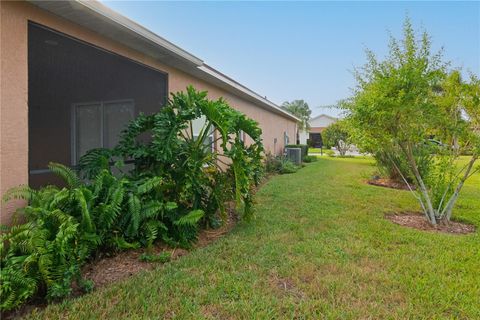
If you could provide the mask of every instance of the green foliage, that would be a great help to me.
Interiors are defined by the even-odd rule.
[[[267,154],[265,161],[265,171],[268,173],[285,174],[294,173],[301,169],[285,157],[283,156],[274,156],[270,154]]]
[[[407,161],[400,150],[395,150],[395,148],[388,148],[388,146],[383,146],[373,153],[379,172],[382,176],[398,182],[404,182],[403,179],[407,180],[408,183],[414,184],[415,178],[409,170],[409,165]],[[418,165],[418,169],[421,175],[423,176],[427,175],[431,165],[431,158],[433,151],[428,148],[416,148],[414,151],[414,157]]]
[[[281,168],[279,173],[282,174],[288,174],[297,172],[297,171],[301,168],[297,166],[292,162],[287,159],[282,159],[281,162]]]
[[[20,210],[27,222],[12,227],[0,236],[1,252],[1,309],[6,310],[16,307],[32,296],[39,290],[45,290],[47,299],[54,300],[70,294],[72,281],[81,281],[80,267],[102,242],[101,238],[96,232],[95,213],[92,208],[97,201],[99,195],[83,185],[72,170],[59,164],[49,164],[50,169],[64,179],[68,187],[60,189],[51,186],[36,191],[26,187],[16,188],[6,194],[4,199],[20,198],[28,201],[28,205]],[[106,206],[112,205],[111,201],[102,199]]]
[[[334,157],[335,156],[335,152],[334,151],[330,149],[327,149],[322,152],[324,153],[328,156],[330,157]]]
[[[192,210],[202,209],[206,214],[206,220],[211,219],[210,215],[216,212],[213,207],[222,209],[225,198],[219,194],[232,195],[228,189],[232,190],[238,206],[244,208],[244,216],[248,218],[252,213],[251,187],[259,181],[262,167],[261,162],[263,149],[260,130],[257,123],[229,106],[223,99],[213,101],[206,98],[207,93],[198,91],[188,86],[187,92],[174,94],[168,104],[157,113],[149,116],[142,115],[132,122],[122,136],[119,144],[111,154],[126,159],[133,159],[136,167],[129,178],[134,180],[143,175],[160,176],[165,181],[165,187],[163,196],[179,205],[179,211],[186,214]],[[233,187],[221,190],[217,188],[227,187],[223,178],[217,179],[223,174],[230,175],[222,164],[221,156],[229,158],[231,163],[228,168],[231,172]],[[213,152],[204,142],[212,130],[218,133],[219,147]],[[193,138],[192,121],[205,115],[206,121],[197,138]],[[254,143],[247,146],[239,137],[241,132],[249,136]],[[150,135],[150,139],[139,139],[140,135]]]
[[[113,149],[93,149],[80,159],[81,174],[86,180],[82,181],[72,169],[59,164],[49,164],[50,170],[65,180],[66,188],[49,186],[36,190],[23,186],[7,191],[3,200],[24,199],[29,203],[18,211],[27,221],[11,228],[0,236],[1,269],[0,274],[0,310],[8,310],[16,307],[38,293],[45,294],[49,301],[71,295],[74,280],[86,291],[93,289],[93,284],[81,278],[80,269],[86,261],[100,251],[149,247],[158,239],[175,246],[188,247],[197,239],[199,226],[218,224],[218,220],[225,217],[225,202],[235,198],[238,206],[243,208],[243,217],[250,218],[253,212],[252,188],[259,180],[263,170],[261,132],[257,123],[231,107],[222,99],[214,101],[206,99],[207,92],[198,92],[189,86],[186,93],[178,93],[157,113],[149,116],[141,115],[131,123],[121,136],[120,143]],[[214,152],[203,142],[213,129],[219,134],[220,150]],[[192,121],[204,115],[207,120],[197,139],[192,136]],[[247,146],[239,138],[242,131],[254,142]],[[127,160],[135,163],[132,171],[124,164]],[[221,157],[227,157],[232,165],[223,164]],[[112,174],[112,162],[116,168],[116,174]],[[159,261],[167,259],[160,256]]]
[[[426,216],[433,225],[442,220],[450,220],[454,205],[465,182],[475,171],[474,165],[479,155],[479,142],[478,111],[480,107],[479,96],[479,82],[473,76],[469,84],[462,80],[459,71],[447,71],[447,63],[443,63],[441,53],[431,54],[430,36],[424,31],[418,40],[409,19],[404,23],[404,38],[400,41],[391,37],[389,56],[383,61],[379,61],[371,51],[367,51],[368,62],[356,75],[358,85],[352,98],[344,102],[343,106],[348,112],[348,120],[355,143],[363,150],[371,153],[376,157],[378,165],[391,177],[415,184],[417,191],[413,192]],[[459,171],[454,162],[460,155],[466,153],[471,154],[470,162]]]
[[[166,318],[189,319],[219,318],[224,319],[417,319],[480,319],[479,251],[480,205],[479,189],[480,173],[475,174],[466,184],[455,218],[475,225],[478,231],[470,235],[456,235],[412,229],[392,223],[385,218],[384,207],[393,212],[415,211],[416,204],[407,192],[375,187],[361,182],[375,170],[371,158],[336,159],[324,157],[293,175],[272,177],[256,196],[256,210],[260,218],[253,223],[239,225],[228,237],[194,253],[147,272],[140,273],[104,290],[99,290],[64,304],[53,304],[27,318],[39,320],[60,319],[78,320],[91,319],[121,319],[128,318],[161,319]],[[460,165],[464,165],[468,158],[462,157]]]
[[[162,253],[156,255],[152,254],[144,253],[141,255],[140,255],[139,259],[144,262],[155,263],[153,262],[165,263],[169,262],[171,259],[171,253],[169,252],[160,252]]]
[[[287,111],[297,117],[301,120],[299,127],[299,130],[309,130],[310,128],[309,122],[311,114],[311,111],[307,103],[303,100],[295,100],[291,102],[286,101],[282,104],[281,108]]]
[[[308,155],[302,160],[306,163],[310,163],[318,161],[318,160],[317,156],[314,156]]]
[[[332,124],[326,128],[324,132],[322,132],[322,137],[324,142],[327,147],[334,147],[340,152],[340,156],[344,156],[350,147],[350,136],[347,122],[343,119]]]

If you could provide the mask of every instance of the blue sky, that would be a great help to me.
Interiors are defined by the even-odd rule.
[[[313,115],[324,113],[335,115],[337,111],[318,107],[335,104],[338,100],[348,97],[354,82],[351,72],[354,66],[361,66],[365,61],[364,48],[371,49],[380,56],[387,52],[388,32],[399,38],[406,13],[410,16],[416,29],[425,28],[432,37],[434,48],[444,47],[446,59],[452,61],[452,65],[463,69],[465,74],[470,71],[480,75],[480,2],[232,2],[178,2],[104,1],[107,5],[202,59],[207,63],[278,104],[286,100],[303,99],[309,103]]]

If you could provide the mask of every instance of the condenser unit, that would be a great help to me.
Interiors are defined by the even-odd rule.
[[[301,165],[302,160],[301,157],[301,149],[299,148],[286,148],[286,155],[287,159],[297,165]]]

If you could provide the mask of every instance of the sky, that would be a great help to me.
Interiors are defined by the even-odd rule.
[[[451,61],[453,66],[462,68],[464,75],[472,72],[480,76],[480,2],[435,2],[431,1],[415,2],[272,2],[247,2],[225,1],[221,2],[103,1],[110,7],[198,57],[208,64],[277,104],[302,98],[309,104],[313,116],[323,113],[338,116],[337,109],[326,108],[349,96],[355,83],[352,73],[353,68],[365,64],[365,48],[372,49],[380,58],[387,53],[389,33],[398,38],[402,33],[402,25],[407,13],[417,30],[425,29],[431,35],[434,51],[443,47],[445,60]]]

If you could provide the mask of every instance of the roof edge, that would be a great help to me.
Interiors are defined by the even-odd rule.
[[[295,116],[284,110],[274,103],[219,71],[208,65],[201,59],[160,36],[112,9],[97,0],[70,0],[55,2],[56,1],[26,0],[44,10],[52,12],[57,15],[78,24],[82,25],[79,21],[61,11],[59,6],[63,3],[67,2],[71,4],[74,11],[76,5],[79,10],[85,9],[84,14],[96,15],[105,23],[111,24],[115,28],[126,30],[138,37],[138,40],[158,46],[158,50],[164,50],[172,56],[176,56],[179,61],[183,61],[184,65],[174,66],[173,67],[188,73],[195,77],[200,73],[211,79],[208,83],[219,86],[211,80],[225,84],[225,90],[237,95],[240,93],[256,102],[263,108],[295,121],[300,122],[301,120]],[[121,41],[118,37],[111,37],[115,41]],[[82,26],[95,32],[95,30],[84,25]]]
[[[266,107],[271,109],[277,113],[282,114],[282,115],[298,122],[301,122],[301,119],[290,113],[271,101],[245,86],[233,79],[210,66],[206,64],[198,67],[199,70],[205,72],[237,90],[241,91],[243,93],[248,95],[264,105]]]
[[[138,23],[112,9],[105,5],[99,1],[83,0],[73,0],[76,2],[88,8],[110,20],[132,31],[162,47],[171,52],[188,60],[196,65],[203,65],[203,60],[176,45],[155,33],[144,27]]]
[[[315,117],[310,119],[309,122],[317,119],[321,117],[325,117],[335,120],[339,120],[340,118],[335,117],[325,114],[321,114],[316,116]]]

